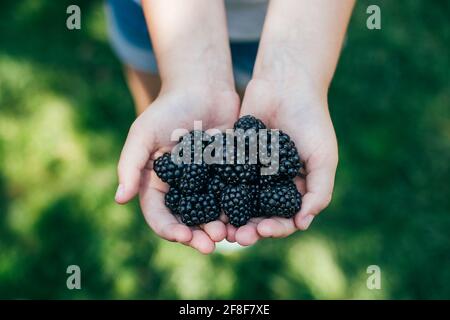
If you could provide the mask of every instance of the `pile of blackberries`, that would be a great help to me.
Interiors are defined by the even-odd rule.
[[[169,184],[170,188],[165,197],[165,203],[172,213],[179,216],[182,222],[189,226],[199,225],[218,219],[222,210],[227,216],[231,224],[238,227],[246,224],[250,218],[255,217],[278,216],[288,218],[293,217],[301,208],[301,196],[296,187],[293,180],[298,173],[302,165],[295,145],[288,135],[281,131],[277,131],[278,143],[274,150],[270,142],[273,131],[267,129],[263,122],[252,116],[243,116],[234,125],[234,130],[253,130],[258,134],[255,141],[254,136],[246,136],[238,142],[235,135],[228,140],[231,144],[226,143],[228,135],[224,133],[211,136],[202,131],[193,131],[181,139],[178,145],[178,155],[183,156],[182,150],[190,150],[190,155],[185,155],[190,161],[175,161],[170,152],[166,153],[155,160],[153,168],[160,179]],[[214,149],[212,156],[216,151],[219,158],[223,158],[223,162],[209,163],[205,162],[202,155],[206,147],[219,138],[223,141],[220,148]],[[261,161],[259,155],[271,156],[278,162],[278,170],[270,171],[272,164]],[[257,161],[251,160],[250,154],[251,144],[255,146]],[[231,155],[234,163],[225,162],[227,155]],[[245,144],[244,153],[237,147],[239,143]],[[262,147],[260,139],[264,139],[267,143]],[[184,149],[186,143],[190,144]]]

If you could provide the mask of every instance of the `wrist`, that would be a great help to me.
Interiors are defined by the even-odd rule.
[[[226,84],[214,84],[195,81],[185,82],[179,79],[175,82],[172,82],[161,88],[158,98],[166,99],[168,97],[176,98],[178,101],[182,101],[184,104],[194,106],[199,109],[206,108],[213,108],[217,112],[223,108],[238,108],[240,104],[240,98],[234,87],[231,87]]]
[[[158,62],[159,69],[163,88],[170,88],[189,87],[193,86],[215,88],[218,90],[234,90],[234,77],[233,79],[231,60],[229,50],[217,48],[213,45],[201,49],[183,53],[178,50],[171,52],[167,52]]]
[[[178,77],[162,82],[160,93],[160,95],[171,94],[182,94],[187,96],[198,97],[208,101],[213,101],[219,96],[225,94],[238,96],[233,83],[225,80],[211,77],[212,78],[200,78],[194,76],[190,78],[186,77]]]
[[[231,80],[213,75],[204,74],[200,75],[195,73],[193,74],[189,73],[185,73],[181,75],[172,75],[169,77],[162,78],[161,85],[161,93],[172,92],[187,91],[196,92],[204,94],[207,94],[211,92],[235,92],[235,88],[234,83],[232,79]]]

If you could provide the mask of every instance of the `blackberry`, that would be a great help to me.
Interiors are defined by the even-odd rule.
[[[256,164],[250,163],[250,159],[249,154],[250,150],[248,146],[249,143],[230,135],[223,134],[223,146],[221,150],[223,157],[223,163],[214,165],[214,170],[226,184],[249,183],[257,181],[259,172],[259,166]],[[234,139],[233,148],[232,152],[227,151],[230,146],[226,143],[230,139]],[[238,144],[243,145],[245,142],[245,148],[238,148]],[[228,153],[232,154],[234,158],[230,159]],[[242,158],[244,163],[237,163],[242,161]],[[246,153],[244,155],[240,152]],[[226,163],[231,161],[233,163]]]
[[[226,186],[226,184],[222,181],[218,175],[216,175],[209,181],[208,186],[208,192],[209,192],[213,193],[218,201],[220,201],[220,199],[222,191]]]
[[[245,135],[245,147],[246,157],[248,157],[251,151],[255,153],[256,158],[257,162],[259,161],[258,157],[259,139],[259,134],[263,134],[259,130],[267,129],[264,123],[260,120],[251,115],[247,115],[240,118],[234,125],[235,132],[240,129],[244,131]],[[255,135],[252,136],[248,130],[254,130]],[[250,149],[251,145],[254,149]]]
[[[178,165],[172,162],[171,154],[167,153],[153,162],[155,171],[162,180],[171,186],[165,197],[166,206],[175,214],[180,216],[180,221],[189,226],[199,225],[218,219],[222,208],[229,219],[229,223],[236,227],[244,226],[252,217],[275,216],[290,218],[301,208],[301,196],[292,180],[298,173],[301,167],[299,155],[294,142],[283,132],[279,130],[279,143],[272,148],[270,138],[274,135],[273,131],[268,131],[262,136],[262,130],[267,128],[263,122],[252,116],[248,115],[241,118],[234,124],[234,135],[220,134],[211,137],[202,131],[192,131],[180,139],[175,152],[182,157],[183,163]],[[206,150],[217,160],[223,160],[223,164],[206,164],[202,154],[211,142],[214,148]],[[279,164],[278,171],[274,171],[275,165],[262,163],[262,156]],[[261,168],[272,170],[272,174],[261,176]],[[222,141],[218,147],[216,141],[219,137]],[[254,135],[248,130],[253,130],[259,135]],[[254,156],[259,156],[256,162]]]
[[[192,193],[197,193],[201,192],[206,188],[209,178],[209,169],[208,165],[204,164],[190,164],[184,166],[183,174],[179,182],[179,187],[181,191],[185,194]]]
[[[229,164],[224,164],[222,165],[218,165],[215,170],[224,182],[231,184],[244,183],[250,183],[254,181],[258,178],[258,169],[256,165],[244,164],[235,164],[237,165]]]
[[[194,130],[179,138],[179,143],[177,146],[178,150],[178,154],[182,157],[185,164],[194,163],[203,163],[203,152],[205,147],[211,142],[211,138],[206,132],[198,130]],[[184,155],[184,150],[190,150],[190,154],[186,158]]]
[[[181,177],[183,173],[183,166],[180,164],[176,164],[172,161],[170,153],[164,153],[163,155],[155,160],[153,166],[154,170],[158,176],[162,181],[167,183],[171,186],[175,186],[178,184]]]
[[[299,171],[302,165],[300,161],[300,158],[295,144],[287,134],[279,130],[279,142],[275,149],[271,151],[270,135],[268,135],[267,151],[272,157],[276,161],[278,160],[279,165],[277,172],[273,171],[273,173],[268,175],[261,175],[261,181],[264,183],[268,183],[276,181],[289,180],[295,178]],[[273,169],[269,168],[269,173]],[[265,165],[265,167],[269,167],[269,165]],[[276,151],[278,155],[275,153]]]
[[[182,157],[183,165],[183,171],[182,175],[179,179],[178,183],[180,191],[184,194],[193,193],[199,193],[205,190],[209,177],[209,167],[204,163],[203,154],[204,149],[211,141],[211,137],[203,131],[195,130],[179,138],[179,144],[176,146],[178,155]],[[189,155],[185,156],[184,152],[188,151]]]
[[[295,185],[292,181],[286,181],[286,182],[264,185],[261,190],[259,196],[259,200],[262,214],[269,216],[278,216],[286,218],[291,218],[301,209],[301,196]]]
[[[202,224],[210,222],[215,220],[219,217],[220,213],[220,207],[212,193],[194,193],[186,196],[182,196],[178,207],[178,212],[183,223],[188,226],[193,226]]]
[[[222,193],[221,200],[221,204],[222,208],[229,219],[229,223],[236,227],[239,227],[246,224],[251,217],[252,211],[252,195],[250,189],[248,185],[241,184],[239,185],[232,185],[225,188]]]
[[[250,129],[258,130],[261,129],[266,129],[266,127],[264,123],[260,120],[251,115],[247,115],[242,117],[234,124],[234,129],[242,129],[246,131]]]
[[[251,216],[254,217],[259,217],[263,215],[263,214],[260,207],[259,198],[260,186],[258,185],[252,185],[250,186],[251,202]]]
[[[166,206],[170,209],[173,214],[178,214],[178,209],[179,203],[181,199],[181,193],[177,188],[171,187],[168,192],[165,196],[165,202]]]

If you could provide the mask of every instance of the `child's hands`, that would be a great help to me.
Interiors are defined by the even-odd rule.
[[[251,114],[262,120],[269,128],[280,129],[289,134],[296,144],[301,158],[305,165],[306,179],[296,177],[296,184],[303,197],[302,210],[290,219],[276,217],[252,219],[248,224],[237,229],[228,225],[228,240],[236,241],[242,245],[251,245],[262,237],[286,237],[299,229],[306,230],[314,217],[329,204],[333,189],[335,173],[338,159],[338,154],[335,134],[328,110],[326,92],[321,92],[315,88],[312,80],[306,77],[290,78],[284,77],[276,80],[256,79],[251,81],[246,90],[241,111],[241,115]]]
[[[206,224],[200,228],[190,228],[179,222],[164,204],[164,195],[169,187],[159,179],[151,168],[152,159],[156,158],[161,152],[169,150],[176,143],[170,141],[172,130],[179,128],[192,128],[195,120],[202,120],[203,130],[210,128],[226,129],[231,127],[237,118],[239,107],[239,99],[236,93],[232,91],[210,89],[206,86],[193,88],[187,85],[167,90],[163,90],[159,97],[137,118],[131,127],[119,161],[118,170],[120,184],[116,197],[117,202],[124,203],[130,200],[139,192],[140,198],[140,204],[146,220],[149,225],[158,235],[167,240],[179,242],[190,246],[203,253],[211,253],[215,247],[215,242],[223,240],[226,235],[226,225],[221,221],[216,221]]]
[[[303,195],[302,210],[292,219],[277,218],[253,219],[246,225],[237,229],[220,221],[211,222],[199,228],[190,228],[179,222],[166,207],[164,203],[164,195],[169,187],[159,179],[151,168],[151,161],[161,153],[169,150],[175,143],[169,140],[173,130],[179,128],[191,128],[195,120],[203,119],[203,129],[212,128],[226,129],[232,127],[239,111],[239,99],[233,91],[220,91],[210,90],[211,94],[204,94],[209,90],[201,89],[180,89],[164,91],[146,111],[136,119],[131,128],[119,162],[119,175],[120,185],[116,198],[116,202],[123,203],[129,201],[139,190],[141,206],[148,224],[159,236],[170,241],[175,241],[189,245],[203,253],[210,253],[215,249],[215,243],[226,237],[231,241],[236,241],[242,245],[251,245],[262,237],[286,237],[298,229],[306,230],[314,216],[327,206],[331,199],[337,160],[337,144],[327,105],[326,94],[318,91],[308,79],[298,79],[289,80],[289,85],[283,82],[271,82],[265,79],[255,79],[248,85],[241,110],[241,115],[252,114],[264,121],[269,127],[281,129],[290,135],[295,142],[306,168],[306,180],[297,178],[296,184]]]
[[[241,114],[253,114],[271,127],[285,131],[295,142],[306,168],[306,180],[297,179],[297,185],[303,196],[302,210],[292,219],[284,219],[276,218],[256,220],[236,230],[229,228],[228,239],[247,245],[254,243],[261,237],[286,237],[298,228],[305,230],[315,216],[330,203],[334,183],[334,179],[338,158],[337,145],[333,126],[328,112],[327,91],[334,73],[347,26],[355,0],[330,1],[285,0],[270,2],[266,16],[252,79],[245,93]]]

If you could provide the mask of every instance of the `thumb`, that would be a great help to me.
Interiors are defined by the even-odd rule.
[[[137,194],[139,189],[142,171],[145,167],[153,151],[154,145],[154,136],[150,130],[145,130],[140,126],[139,122],[135,121],[130,129],[124,146],[122,150],[118,166],[119,185],[115,197],[116,203],[123,204],[129,201]]]
[[[307,172],[306,179],[306,189],[307,191],[302,200],[302,207],[299,214],[296,215],[295,222],[297,227],[302,230],[306,230],[309,226],[315,216],[328,206],[331,200],[334,184],[337,162],[337,156],[335,157],[331,157],[325,161],[322,161],[319,165],[311,164],[311,161],[306,163]],[[309,164],[311,169],[307,169]]]

